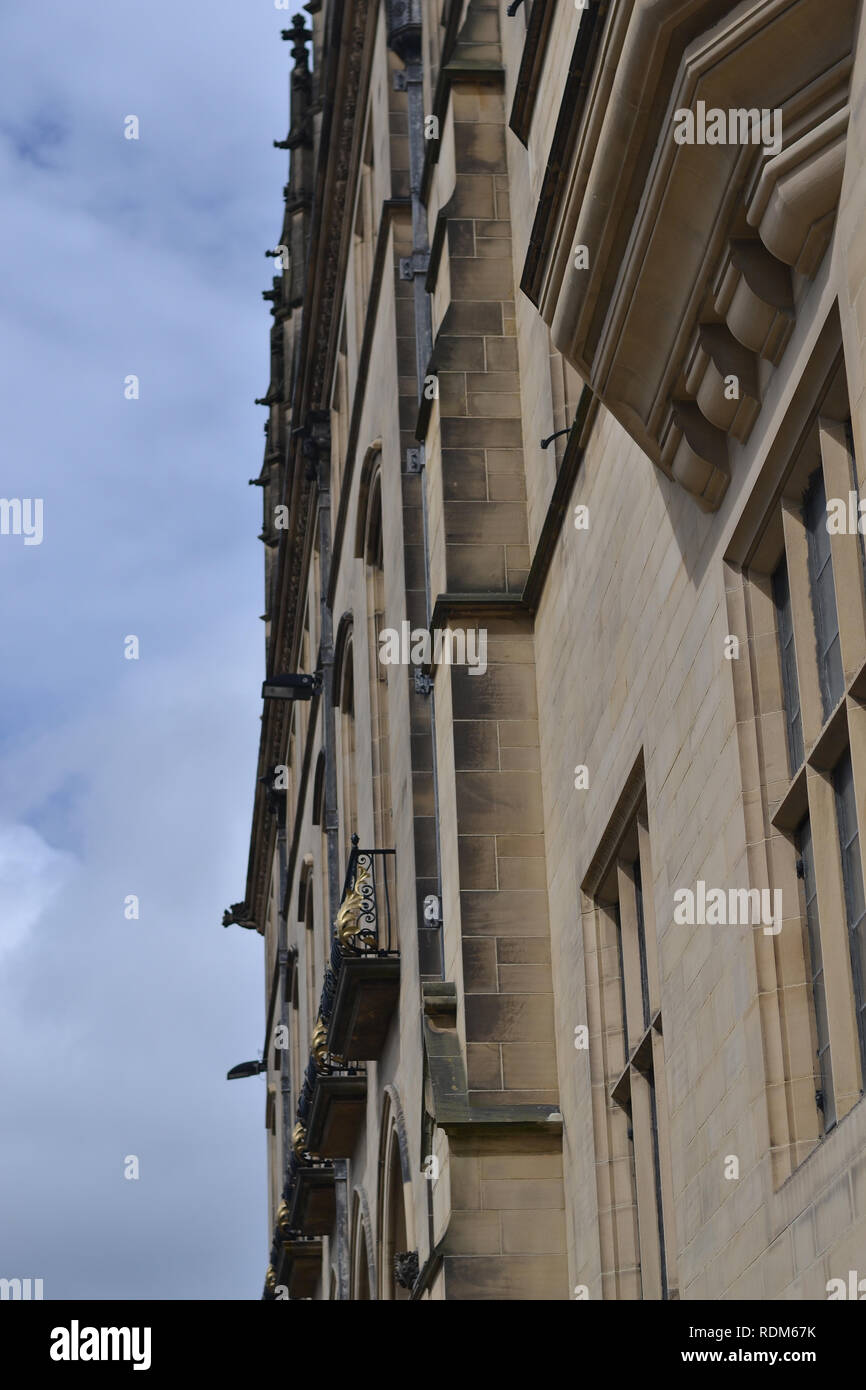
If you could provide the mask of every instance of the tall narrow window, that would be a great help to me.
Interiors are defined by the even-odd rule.
[[[350,638],[346,645],[343,660],[342,685],[340,697],[341,776],[342,788],[342,837],[347,853],[352,837],[358,830],[357,784],[356,779],[356,743],[354,677],[353,665],[354,661],[353,643]]]
[[[655,1069],[664,1062],[660,1012],[652,1019],[651,1015],[641,863],[639,856],[625,866],[620,862],[618,875],[620,936],[620,955],[624,977],[625,1016],[623,1022],[627,1067],[614,1088],[614,1098],[627,1112],[631,1121],[634,1187],[636,1192],[642,1297],[668,1299],[671,1293],[668,1271],[668,1238],[672,1230],[672,1209],[667,1209],[663,1192],[662,1160]]]
[[[390,848],[393,842],[390,776],[388,667],[380,661],[380,635],[385,625],[385,605],[381,483],[381,473],[377,471],[371,485],[365,546],[365,560],[370,668],[371,744],[372,763],[375,843],[377,848]]]
[[[315,1026],[318,1010],[318,1003],[316,995],[316,976],[313,879],[309,873],[306,882],[304,905],[304,925],[305,929],[303,941],[304,948],[307,1001],[307,1029],[310,1037]]]
[[[668,1300],[677,1297],[677,1258],[668,1113],[649,836],[641,760],[613,816],[610,831],[596,857],[594,870],[582,886],[595,900],[594,931],[587,943],[588,989],[592,997],[591,1014],[596,1020],[598,1049],[589,1051],[594,1084],[603,1084],[612,1107],[604,1133],[596,1132],[599,1167],[599,1218],[603,1227],[603,1244],[616,1251],[616,1268],[603,1271],[614,1279],[615,1297]],[[626,1158],[632,1191],[633,1225],[622,1208],[622,1193],[612,1199],[610,1180],[600,1177],[604,1161],[621,1167]]]
[[[853,432],[850,415],[844,423],[845,437],[846,441],[852,490],[855,496],[858,519],[860,515],[861,492],[857,472],[857,459],[855,453]],[[866,537],[860,527],[858,520],[858,533],[861,567],[864,585],[866,588]]]
[[[619,985],[621,1016],[621,1022],[623,1038],[623,1051],[625,1056],[629,1056],[629,1044],[628,1013],[625,988],[626,974],[623,956],[623,940],[622,917],[618,900],[611,905],[616,928],[616,936],[617,956],[619,971]]]
[[[293,1100],[293,1106],[291,1111],[293,1115],[300,1093],[302,1076],[301,1063],[301,1037],[298,988],[299,984],[299,970],[295,968],[292,975],[292,987],[290,1017],[290,1054],[289,1058],[291,1085],[291,1093]]]
[[[817,1042],[817,1052],[820,1079],[819,1108],[822,1112],[824,1131],[829,1130],[836,1123],[836,1116],[822,949],[818,909],[813,847],[810,821],[807,816],[800,826],[798,838],[805,902],[805,918],[807,941],[807,960],[809,964]]]
[[[739,726],[754,720],[756,762],[743,786],[744,806],[760,797],[763,817],[748,834],[747,863],[753,881],[768,882],[779,906],[779,934],[764,943],[766,1012],[761,1014],[767,1091],[786,1097],[786,1105],[770,1106],[770,1168],[774,1185],[779,1188],[859,1100],[866,1075],[866,913],[854,780],[860,793],[866,779],[862,738],[862,672],[866,658],[866,606],[862,550],[846,521],[859,492],[840,330],[838,355],[819,395],[792,406],[792,418],[803,412],[799,441],[775,484],[779,501],[763,512],[759,525],[738,537],[739,554],[750,553],[750,571],[730,612],[733,625],[744,612],[750,641],[750,672],[735,696]]]
[[[812,597],[820,688],[824,717],[828,717],[844,693],[844,681],[830,539],[827,523],[827,503],[823,471],[819,468],[812,476],[804,499],[803,514],[807,533],[809,574]]]
[[[866,998],[863,993],[866,980],[866,903],[864,897],[852,762],[850,752],[846,752],[836,767],[833,778],[840,845],[846,914],[850,945],[855,1008],[857,1018],[863,1076],[866,1076]]]
[[[776,610],[781,660],[783,693],[790,771],[792,775],[801,767],[804,756],[802,722],[794,640],[793,618],[787,565],[783,559],[773,575],[773,593]]]
[[[396,1259],[407,1251],[407,1233],[403,1182],[398,1142],[395,1135],[392,1140],[387,1171],[387,1203],[382,1258],[383,1298],[398,1301],[407,1301],[410,1296],[409,1290],[396,1278]]]
[[[359,351],[362,343],[373,268],[375,234],[376,236],[373,180],[374,162],[372,132],[372,125],[368,124],[359,176],[354,232],[354,266],[356,317],[356,340]]]
[[[635,899],[635,920],[641,983],[641,994],[644,1028],[648,1028],[651,1023],[646,939],[640,859],[639,856],[632,865],[632,875]]]
[[[330,901],[329,882],[327,819],[325,812],[325,795],[326,755],[322,748],[317,760],[313,791],[312,812],[313,824],[320,828],[319,852],[322,912],[321,918],[322,924],[323,956],[326,964],[330,957],[332,926],[332,905]]]
[[[349,423],[349,393],[346,327],[344,318],[342,327],[334,378],[330,417],[331,429],[331,482],[332,506],[336,509],[339,500],[348,441]]]

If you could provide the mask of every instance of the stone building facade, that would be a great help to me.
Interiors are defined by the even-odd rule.
[[[866,47],[857,0],[323,0],[312,0],[290,27],[289,175],[272,289],[271,372],[262,474],[267,666],[246,897],[225,918],[264,937],[270,1249],[266,1299],[825,1299],[866,1266],[866,845],[866,549],[857,523],[866,461],[866,107]]]

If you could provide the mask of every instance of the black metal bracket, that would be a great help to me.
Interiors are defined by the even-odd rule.
[[[573,427],[571,425],[556,431],[546,438],[540,441],[540,446],[542,450],[546,450],[554,439],[563,435],[570,434]]]

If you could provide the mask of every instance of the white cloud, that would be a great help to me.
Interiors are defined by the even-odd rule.
[[[25,825],[0,825],[0,956],[18,946],[38,923],[61,889],[69,883],[76,870],[77,862],[71,853],[56,850],[49,846],[35,830]]]

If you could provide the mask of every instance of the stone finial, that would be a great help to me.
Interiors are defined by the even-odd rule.
[[[311,31],[307,30],[302,15],[298,14],[293,17],[292,25],[290,29],[281,30],[281,38],[285,41],[292,41],[292,56],[296,66],[306,69],[307,65],[307,53],[306,44],[313,37]]]

